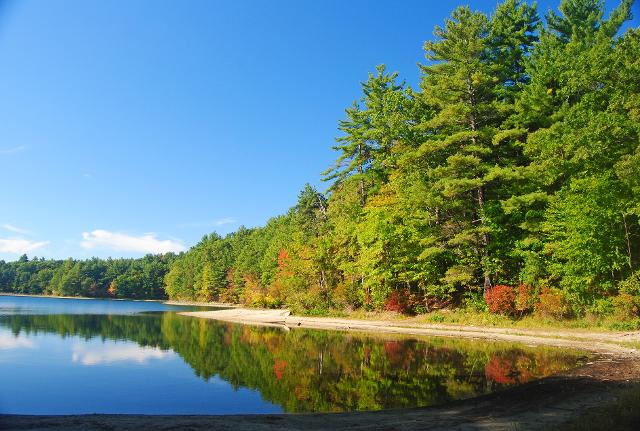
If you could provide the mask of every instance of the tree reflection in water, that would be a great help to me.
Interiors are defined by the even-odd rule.
[[[530,348],[522,345],[441,338],[416,339],[406,338],[395,339],[379,336],[331,331],[297,329],[286,331],[280,329],[232,324],[181,316],[171,312],[134,315],[0,315],[0,326],[10,329],[14,334],[55,333],[63,337],[72,336],[133,341],[142,346],[174,351],[183,358],[200,378],[207,380],[216,375],[233,385],[258,390],[264,399],[280,405],[288,412],[373,410],[434,405],[457,399],[473,397],[556,373],[574,366],[580,356],[578,352],[542,347]]]

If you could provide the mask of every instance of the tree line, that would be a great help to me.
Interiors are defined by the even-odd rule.
[[[164,287],[164,277],[176,255],[170,253],[163,255],[148,255],[140,259],[102,259],[94,258],[86,260],[56,260],[40,258],[29,259],[25,254],[16,261],[12,262],[0,261],[0,292],[47,295],[147,299],[167,299]]]
[[[510,313],[549,308],[552,315],[582,314],[588,311],[607,313],[616,307],[640,316],[640,29],[620,30],[631,15],[632,0],[623,0],[606,16],[601,0],[562,0],[557,11],[550,11],[541,18],[535,5],[521,0],[504,0],[490,15],[459,6],[424,46],[426,61],[420,67],[419,88],[412,88],[381,64],[361,85],[361,97],[346,109],[346,118],[339,122],[335,163],[321,175],[329,186],[325,194],[306,184],[293,207],[258,228],[242,228],[224,237],[213,232],[188,251],[177,256],[154,258],[169,266],[163,284],[169,298],[204,301],[218,300],[273,307],[286,306],[298,312],[321,314],[331,309],[386,309],[421,313],[443,307],[487,303],[491,309]],[[91,264],[67,261],[65,268]]]
[[[243,228],[223,238],[213,233],[175,261],[165,280],[169,297],[202,300],[218,299],[264,306],[286,306],[309,313],[321,313],[331,308],[400,308],[417,312],[476,301],[497,286],[525,286],[530,299],[541,293],[548,304],[568,305],[576,314],[591,310],[610,310],[622,289],[624,307],[637,313],[640,302],[640,78],[640,31],[634,27],[621,34],[621,27],[631,16],[632,0],[624,0],[607,16],[600,0],[564,0],[541,20],[535,5],[519,0],[505,0],[489,15],[459,6],[424,46],[426,61],[420,68],[420,87],[413,89],[381,65],[361,84],[362,94],[339,123],[340,136],[334,147],[338,154],[336,164],[322,174],[329,185],[327,194],[305,185],[295,206],[258,229]]]

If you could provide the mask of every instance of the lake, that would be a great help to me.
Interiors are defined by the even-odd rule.
[[[529,347],[516,344],[443,338],[418,338],[300,329],[248,326],[182,316],[176,312],[195,309],[154,302],[0,296],[0,413],[31,414],[131,413],[146,414],[238,414],[294,412],[334,412],[428,406],[489,393],[556,373],[576,366],[583,358],[581,352],[544,347]]]

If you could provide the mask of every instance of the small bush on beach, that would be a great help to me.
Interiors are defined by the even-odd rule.
[[[475,312],[484,312],[488,311],[488,307],[484,297],[483,293],[478,291],[468,291],[464,293],[463,302],[464,308],[470,311]]]
[[[614,304],[611,298],[600,298],[595,300],[594,300],[592,304],[587,307],[587,313],[588,313],[598,318],[603,317],[609,316],[613,313],[614,309]]]

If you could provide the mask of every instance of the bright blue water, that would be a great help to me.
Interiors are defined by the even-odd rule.
[[[244,388],[237,388],[215,376],[207,381],[196,376],[192,367],[171,349],[154,346],[144,346],[134,341],[110,339],[109,326],[103,326],[100,332],[90,336],[73,335],[75,319],[81,315],[92,315],[104,324],[118,315],[135,325],[135,314],[154,312],[185,311],[194,307],[170,306],[159,302],[0,296],[0,413],[25,414],[79,414],[83,413],[198,414],[206,413],[227,414],[247,412],[264,413],[282,412],[282,408],[262,399],[258,391]],[[26,320],[16,326],[16,318],[33,319],[35,315],[47,316],[44,321]],[[161,314],[155,313],[146,318],[159,319]]]
[[[143,312],[166,311],[183,311],[194,307],[168,305],[158,301],[144,301],[101,299],[87,299],[14,296],[0,296],[0,314],[101,314],[130,315]]]
[[[214,414],[373,410],[434,405],[487,393],[566,369],[576,364],[578,356],[575,352],[463,340],[393,338],[343,332],[247,326],[183,316],[175,313],[190,307],[170,306],[157,302],[71,299],[0,296],[0,413],[25,414],[135,413],[142,414]]]

